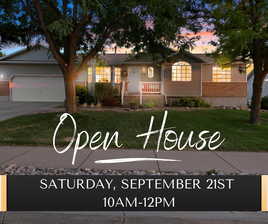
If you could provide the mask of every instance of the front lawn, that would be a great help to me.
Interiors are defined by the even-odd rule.
[[[258,126],[248,125],[248,112],[235,110],[207,110],[185,111],[173,111],[169,111],[166,127],[175,127],[178,134],[182,131],[188,133],[193,130],[197,133],[203,130],[216,131],[220,131],[226,140],[221,148],[225,150],[240,151],[268,151],[268,113],[262,113],[262,124]],[[119,139],[125,148],[141,148],[143,144],[144,138],[135,138],[136,135],[146,132],[148,128],[151,115],[155,115],[155,121],[153,129],[160,129],[160,126],[164,112],[160,111],[126,112],[90,112],[82,112],[74,116],[79,130],[86,130],[90,135],[101,130],[103,134],[107,131],[112,133],[118,129],[120,135]],[[55,128],[59,121],[60,113],[49,113],[45,114],[41,114],[22,116],[4,121],[0,122],[0,145],[52,145],[52,138]],[[57,139],[59,144],[67,144],[72,136],[73,128],[70,122],[65,122],[63,127],[60,130],[60,134]],[[149,140],[148,148],[156,148],[156,137]]]

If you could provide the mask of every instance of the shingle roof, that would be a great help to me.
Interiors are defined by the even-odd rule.
[[[101,60],[102,60],[108,65],[113,65],[134,64],[152,64],[154,61],[151,55],[145,54],[134,55],[132,54],[102,54],[98,56]],[[197,62],[200,63],[210,63],[210,64],[214,63],[214,59],[205,54],[198,54],[184,53],[184,56],[174,52],[169,58],[168,56],[169,59],[174,60],[177,58],[182,59],[185,57],[192,59]],[[30,49],[25,48],[21,50],[14,53],[0,58],[0,62],[8,61],[9,59],[14,57],[14,56],[22,54],[30,50],[32,49]],[[53,60],[48,60],[48,63],[52,61],[56,63],[56,61],[52,59]],[[161,57],[160,56],[158,60],[162,61],[165,59],[161,59]],[[47,49],[46,47],[40,46],[42,47]],[[24,62],[19,62],[22,63]]]
[[[147,55],[135,56],[131,54],[106,54],[104,55],[100,55],[99,58],[104,61],[107,65],[113,65],[132,64],[152,64],[153,62],[153,58]],[[212,64],[214,63],[214,59],[213,58],[208,56],[205,54],[195,54],[187,53],[187,56],[193,58],[198,62],[203,63],[207,63]],[[175,55],[171,57],[175,57],[178,55]]]
[[[215,63],[215,61],[213,57],[210,57],[206,54],[194,54],[192,55],[202,60],[203,62],[211,64]]]

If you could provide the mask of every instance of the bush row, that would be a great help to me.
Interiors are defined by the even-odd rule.
[[[89,94],[87,87],[77,86],[76,89],[77,102],[80,104],[85,104],[83,103],[91,104],[95,104],[100,103],[105,106],[116,106],[120,105],[120,99],[118,89],[117,89],[109,83],[96,83],[95,86],[95,93],[93,98],[93,96]]]
[[[183,97],[179,98],[171,100],[171,102],[169,106],[186,107],[210,107],[210,105],[202,99],[197,97]]]

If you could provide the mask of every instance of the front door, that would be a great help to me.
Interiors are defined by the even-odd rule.
[[[128,93],[132,93],[133,94],[135,93],[139,93],[139,88],[141,72],[141,67],[135,66],[131,66],[129,67],[128,68]]]

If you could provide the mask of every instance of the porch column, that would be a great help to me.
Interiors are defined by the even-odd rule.
[[[95,90],[96,76],[96,65],[95,60],[92,65],[92,81],[91,79],[92,84],[91,82],[92,88],[91,86],[92,91],[92,95],[95,96]]]
[[[114,87],[115,85],[115,70],[114,66],[111,66],[111,82]]]
[[[164,76],[164,69],[165,69],[164,65],[161,65],[161,94],[164,95],[165,95],[164,84],[165,77]]]
[[[165,94],[165,77],[164,73],[165,67],[162,63],[161,68],[161,89],[160,91],[163,96],[164,94],[164,99],[166,106],[168,103],[167,96]]]

